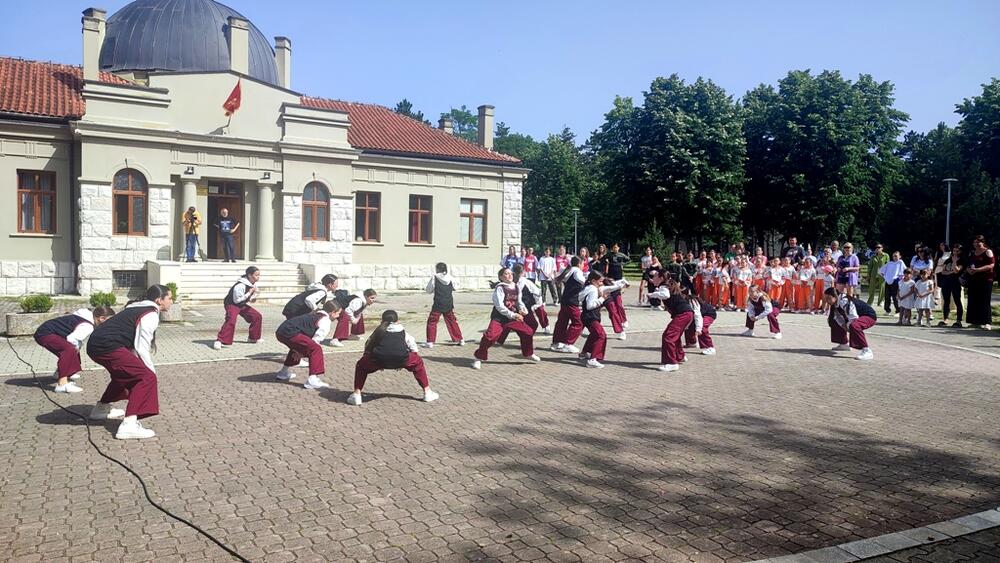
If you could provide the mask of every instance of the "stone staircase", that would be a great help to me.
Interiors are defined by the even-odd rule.
[[[241,261],[236,263],[214,262],[181,263],[180,279],[177,283],[181,299],[186,303],[212,302],[221,303],[227,292],[251,264],[261,269],[261,278],[257,285],[260,287],[258,301],[273,303],[283,303],[295,295],[303,291],[308,282],[297,263],[274,262],[254,263]]]

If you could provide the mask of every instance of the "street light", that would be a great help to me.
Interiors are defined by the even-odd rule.
[[[946,222],[946,227],[945,240],[946,246],[950,248],[950,226],[951,204],[951,193],[952,183],[959,181],[954,178],[947,178],[942,181],[947,184],[947,199]]]
[[[573,208],[572,210],[574,213],[574,254],[578,254],[578,216],[579,208]]]

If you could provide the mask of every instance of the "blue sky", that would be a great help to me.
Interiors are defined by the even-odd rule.
[[[568,125],[582,142],[600,124],[615,95],[639,97],[655,77],[677,73],[688,81],[700,76],[711,78],[737,98],[761,82],[773,84],[791,69],[836,69],[852,79],[862,72],[896,84],[896,106],[911,115],[910,128],[923,132],[940,122],[957,123],[953,105],[980,92],[982,83],[1000,75],[1000,2],[990,0],[782,1],[627,2],[555,1],[417,1],[227,0],[229,5],[252,20],[267,37],[286,35],[293,41],[293,89],[312,95],[391,105],[406,96],[435,123],[439,113],[453,106],[495,104],[497,117],[515,131],[543,137]],[[48,0],[44,2],[7,2],[0,51],[1,55],[81,64],[80,11],[94,4],[72,0]],[[122,0],[94,0],[111,13],[127,3]]]

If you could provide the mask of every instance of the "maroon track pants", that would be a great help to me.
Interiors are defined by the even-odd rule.
[[[553,333],[552,343],[556,344],[560,343],[568,345],[574,344],[582,332],[583,326],[581,319],[581,310],[579,306],[575,306],[561,305]]]
[[[354,388],[359,390],[363,388],[369,375],[377,371],[388,369],[383,366],[369,354],[365,353],[357,362],[355,368]],[[410,352],[405,365],[401,369],[405,369],[411,372],[422,389],[429,387],[429,382],[423,360],[417,353]]]
[[[780,309],[776,306],[772,306],[772,311],[768,314],[767,319],[770,331],[772,334],[781,332],[779,323],[777,319],[780,312]],[[748,329],[753,329],[756,321],[748,316],[745,325]]]
[[[50,334],[35,338],[37,343],[52,353],[57,356],[57,373],[59,378],[65,378],[81,372],[81,361],[80,354],[76,347],[65,338],[55,334]]]
[[[234,305],[225,305],[225,320],[217,336],[217,340],[224,345],[232,345],[236,327],[237,317],[241,317],[249,323],[249,333],[248,340],[253,341],[260,340],[262,332],[262,315],[252,307],[248,305],[241,307]]]
[[[834,323],[831,327],[831,342],[838,344],[849,344],[852,349],[863,349],[868,347],[868,343],[864,331],[872,327],[876,324],[876,320],[866,316],[862,316],[850,322],[846,331],[838,323]]]
[[[297,334],[289,338],[277,336],[278,341],[288,347],[289,351],[283,365],[287,367],[292,367],[297,366],[303,357],[309,358],[309,375],[323,375],[325,371],[324,358],[322,349],[318,343],[304,334]]]
[[[599,361],[604,361],[607,342],[607,335],[599,320],[593,320],[586,325],[590,333],[587,338],[582,349],[582,353],[590,353],[592,358]]]
[[[338,340],[347,340],[352,335],[363,335],[365,332],[364,319],[363,314],[358,316],[357,321],[352,325],[349,317],[346,311],[342,311],[338,319],[337,325],[334,334],[334,338]]]
[[[444,313],[432,311],[429,314],[426,325],[426,342],[435,343],[437,338],[437,326],[440,318],[443,317],[447,330],[452,341],[459,341],[463,339],[461,329],[453,310]]]
[[[484,361],[488,359],[488,349],[497,343],[505,330],[513,332],[519,336],[520,342],[521,352],[524,357],[529,357],[534,354],[533,341],[534,330],[523,321],[512,320],[506,323],[501,323],[495,319],[491,319],[489,324],[481,339],[479,346],[473,355],[478,359]]]
[[[107,354],[90,357],[109,371],[111,380],[99,401],[103,403],[111,403],[128,399],[125,416],[136,416],[140,419],[158,414],[158,393],[156,376],[134,352],[125,348],[118,348]]]
[[[661,364],[679,364],[684,360],[685,354],[681,341],[683,335],[689,324],[693,323],[693,312],[687,311],[673,316],[662,334],[661,341]]]
[[[693,321],[688,327],[685,332],[685,344],[689,346],[694,344],[696,337],[697,336],[697,341],[701,349],[711,348],[715,347],[713,341],[709,333],[709,329],[716,319],[713,317],[703,317],[703,322],[702,335],[696,335],[696,330]]]

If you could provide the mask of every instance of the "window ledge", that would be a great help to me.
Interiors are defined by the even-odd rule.
[[[403,246],[410,247],[433,247],[437,246],[433,243],[408,242],[403,244],[405,245]]]
[[[352,245],[359,246],[384,246],[383,242],[377,241],[354,241]]]
[[[490,247],[486,244],[468,243],[460,243],[456,246],[462,248],[486,248]]]
[[[62,235],[57,233],[33,233],[18,232],[14,233],[10,233],[9,236],[16,238],[32,238],[51,239],[62,238]]]

